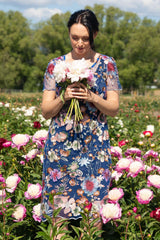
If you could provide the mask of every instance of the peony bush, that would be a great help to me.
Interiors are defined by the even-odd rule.
[[[83,232],[82,240],[103,239],[121,240],[151,239],[160,240],[160,234],[160,157],[160,124],[159,99],[155,97],[145,97],[131,98],[122,96],[119,114],[114,118],[108,117],[108,121],[111,145],[111,152],[113,164],[110,190],[106,199],[100,212],[102,220],[104,224],[102,237],[100,237],[101,232],[94,228],[93,224],[94,222],[90,217],[91,211],[95,217],[95,222],[99,220],[95,207],[92,203],[86,202],[81,208],[82,216],[82,220],[79,226],[71,222],[71,228],[62,239],[78,239]],[[48,218],[48,222],[41,222],[41,205],[43,149],[48,133],[48,127],[51,120],[45,120],[41,114],[40,108],[41,98],[41,94],[33,95],[1,95],[0,97],[0,130],[1,134],[0,139],[0,239],[6,240],[11,239],[52,239],[62,232],[66,222],[62,221],[62,225],[59,231],[53,217],[53,219]],[[51,200],[54,205],[54,196],[59,193],[52,193]],[[101,176],[105,178],[108,172],[103,172]],[[53,171],[53,177],[61,177]],[[59,210],[57,209],[53,215],[56,216]],[[53,230],[51,238],[50,233],[51,226]]]

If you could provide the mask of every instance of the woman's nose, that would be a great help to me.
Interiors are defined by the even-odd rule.
[[[77,41],[79,42],[77,43],[82,45],[83,44],[83,40],[81,39],[80,39]]]

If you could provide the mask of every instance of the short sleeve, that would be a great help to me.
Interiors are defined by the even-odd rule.
[[[57,61],[52,60],[49,62],[44,75],[43,88],[43,90],[50,90],[55,91],[56,89],[56,85],[53,72],[56,62]]]
[[[115,60],[113,59],[115,58],[109,57],[104,61],[106,65],[106,79],[107,91],[123,90],[122,89],[121,84],[120,84],[118,71]]]

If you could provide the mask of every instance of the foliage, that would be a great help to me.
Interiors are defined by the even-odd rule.
[[[36,24],[32,29],[27,20],[18,12],[10,11],[6,13],[0,11],[1,22],[0,25],[0,59],[1,63],[0,68],[0,84],[2,89],[21,89],[34,92],[38,91],[42,89],[44,72],[50,59],[65,54],[71,50],[67,26],[67,22],[71,12],[67,12],[63,14],[55,14],[47,21]],[[100,30],[95,42],[96,51],[113,57],[115,58],[118,66],[120,80],[123,86],[124,91],[128,92],[135,89],[140,89],[147,85],[148,86],[155,85],[160,86],[159,65],[160,67],[160,49],[159,51],[160,39],[159,22],[157,23],[149,19],[145,18],[141,20],[135,13],[122,11],[118,8],[112,7],[107,8],[103,5],[96,4],[92,7],[88,6],[85,7],[94,11],[96,14],[100,24]]]

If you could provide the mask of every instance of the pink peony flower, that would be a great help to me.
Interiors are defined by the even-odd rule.
[[[7,140],[3,138],[0,138],[0,151],[4,146],[3,145]]]
[[[43,148],[45,144],[46,138],[47,140],[48,132],[47,130],[39,130],[33,135],[32,140],[33,142],[37,144],[38,148]]]
[[[151,168],[153,169],[151,170],[157,170],[160,175],[160,166],[155,165],[153,164]]]
[[[16,174],[9,176],[6,180],[6,191],[11,192],[9,193],[13,193],[15,190],[18,184],[21,180],[21,179],[18,174]]]
[[[125,145],[126,145],[126,141],[124,140],[122,140],[118,142],[118,146],[121,147]]]
[[[40,197],[41,196],[42,188],[40,184],[38,183],[36,184],[28,184],[28,188],[26,192],[24,194],[27,199],[36,199]]]
[[[151,172],[152,170],[153,172],[153,168],[147,165],[144,165],[144,170],[145,170],[147,174]]]
[[[158,157],[158,152],[152,151],[154,150],[150,150],[148,151],[144,154],[143,159],[146,160],[152,158],[153,158],[157,159]]]
[[[150,217],[154,218],[158,221],[160,222],[160,208],[157,208],[150,213]]]
[[[21,147],[21,146],[25,146],[29,141],[30,140],[30,136],[27,134],[19,134],[12,136],[12,148],[16,147],[16,149],[17,147],[19,151]]]
[[[145,131],[144,130],[143,135],[147,137],[152,137],[153,133],[154,132],[149,131]]]
[[[147,178],[148,182],[147,180],[147,186],[151,187],[152,186],[157,187],[155,188],[160,188],[160,175],[155,174],[153,175],[149,175]]]
[[[149,189],[143,188],[145,189],[143,189],[136,191],[136,197],[139,203],[143,204],[147,204],[152,200],[153,196],[153,192]]]
[[[41,222],[41,203],[38,204],[33,207],[33,212],[32,210],[34,220],[40,222]]]
[[[121,214],[122,210],[123,209],[121,209],[119,204],[118,203],[116,204],[112,203],[108,203],[104,205],[103,206],[100,210],[100,215],[101,213],[103,223],[105,224],[112,219],[115,219],[113,220],[121,218],[122,212]]]
[[[127,149],[125,153],[125,156],[131,156],[135,155],[136,156],[141,157],[141,150],[137,148],[129,148],[131,149]]]
[[[127,176],[127,177],[132,176],[130,177],[135,177],[139,174],[138,173],[144,170],[144,166],[142,162],[138,161],[134,161],[130,164],[129,168],[129,172]]]
[[[119,200],[120,199],[124,196],[124,193],[122,188],[114,188],[108,192],[108,200],[109,198],[108,202],[113,203],[117,203]]]
[[[122,172],[124,170],[128,171],[131,163],[133,162],[133,160],[128,158],[122,158],[117,162],[116,166],[116,170],[119,172]]]
[[[5,148],[9,147],[13,144],[12,143],[11,141],[7,141],[5,142],[1,145]]]
[[[1,176],[3,175],[0,174],[0,182],[5,182],[5,178]]]
[[[13,219],[14,218],[16,219],[13,221],[18,222],[23,221],[23,220],[26,216],[26,208],[21,204],[19,204],[15,206],[15,210],[12,215]]]
[[[118,157],[118,159],[122,158],[122,149],[118,146],[111,146],[111,155],[115,157]]]

